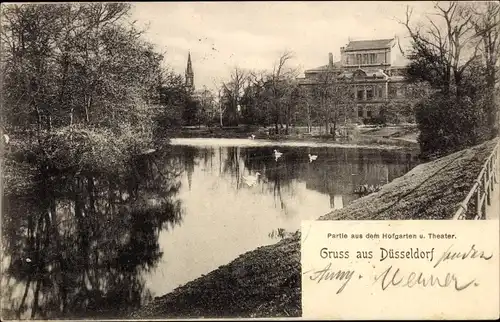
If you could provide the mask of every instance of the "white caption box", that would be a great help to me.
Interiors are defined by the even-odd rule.
[[[302,298],[303,318],[326,319],[492,319],[499,317],[499,221],[442,221],[303,221],[301,230]]]

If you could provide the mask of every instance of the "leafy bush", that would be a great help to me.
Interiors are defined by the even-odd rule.
[[[108,129],[92,129],[81,127],[65,127],[52,132],[42,132],[37,143],[29,145],[23,145],[14,156],[16,162],[26,162],[44,171],[48,170],[60,172],[98,172],[115,173],[126,165],[134,155],[139,154],[150,146],[151,134],[128,126],[123,126],[119,131],[112,131]]]
[[[375,124],[400,124],[406,122],[414,122],[414,112],[412,106],[410,102],[404,102],[390,101],[381,106],[379,114],[377,117],[379,123]]]
[[[482,139],[483,126],[484,122],[481,108],[474,105],[471,99],[467,97],[458,97],[435,93],[427,99],[423,100],[416,105],[416,119],[420,133],[418,138],[423,156],[441,155],[453,152],[479,143]]]

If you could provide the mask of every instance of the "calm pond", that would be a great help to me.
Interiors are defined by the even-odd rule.
[[[415,151],[298,143],[281,144],[256,140],[200,139],[174,139],[169,147],[137,158],[122,177],[96,172],[72,177],[52,175],[49,179],[35,179],[30,193],[13,192],[4,196],[2,222],[3,271],[2,285],[3,317],[40,318],[103,318],[120,317],[155,297],[160,296],[231,261],[243,253],[261,246],[274,243],[288,232],[296,232],[302,219],[315,219],[333,209],[342,207],[360,197],[353,192],[360,185],[382,185],[406,173],[418,163]],[[284,154],[276,160],[274,153],[275,149]],[[317,155],[317,159],[311,162],[308,155]]]

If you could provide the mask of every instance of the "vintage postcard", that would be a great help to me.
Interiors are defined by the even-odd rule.
[[[92,2],[2,3],[0,17],[1,89],[0,104],[1,282],[1,320],[61,320],[234,319],[416,319],[499,318],[500,117],[499,106],[500,1],[405,1],[167,2]]]

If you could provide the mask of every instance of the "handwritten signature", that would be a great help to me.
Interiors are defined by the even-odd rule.
[[[436,262],[434,266],[435,269],[439,264],[448,260],[451,260],[460,259],[464,260],[468,258],[473,259],[477,258],[480,259],[488,260],[492,258],[494,254],[486,255],[485,256],[485,252],[480,250],[475,249],[475,244],[473,244],[467,252],[463,252],[451,251],[451,250],[454,245],[451,245],[442,255]]]
[[[444,273],[433,273],[410,271],[405,273],[400,269],[391,265],[381,273],[375,277],[373,284],[379,284],[383,291],[392,287],[404,287],[408,288],[419,287],[427,288],[436,287],[445,288],[450,287],[457,291],[462,291],[472,286],[480,286],[476,279],[465,280],[450,272]],[[355,274],[355,270],[332,269],[332,263],[328,263],[325,268],[318,270],[310,270],[302,274],[309,274],[309,279],[318,283],[325,281],[335,281],[342,282],[336,294],[340,293],[344,290]],[[439,258],[433,266],[434,269],[446,261],[453,260],[477,259],[490,260],[494,254],[485,254],[484,251],[476,249],[475,243],[467,251],[461,252],[453,250],[454,245],[451,245]],[[359,275],[360,280],[363,277]]]
[[[309,276],[310,280],[315,281],[319,283],[322,281],[333,281],[331,280],[343,281],[340,287],[335,294],[341,293],[345,288],[355,273],[355,270],[336,270],[331,268],[332,264],[330,262],[326,267],[320,270],[314,271]],[[303,273],[306,274],[311,272],[311,270]]]
[[[467,289],[470,285],[479,286],[475,279],[462,283],[461,283],[456,275],[448,272],[443,276],[437,276],[434,274],[411,272],[407,275],[403,274],[399,268],[394,269],[392,265],[375,278],[374,284],[379,282],[383,291],[390,287],[404,287],[411,288],[418,285],[425,288],[430,287],[439,287],[443,288],[453,286],[456,291],[461,291]]]

